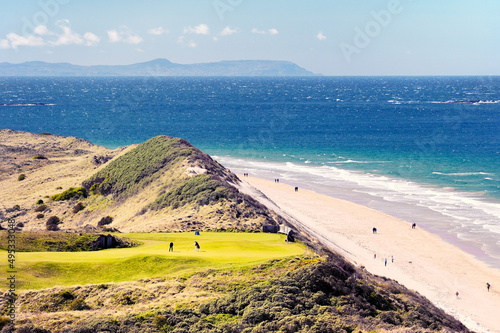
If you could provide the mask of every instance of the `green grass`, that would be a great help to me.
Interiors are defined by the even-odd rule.
[[[103,169],[98,172],[84,182],[84,186],[89,189],[95,184],[99,184],[97,188],[93,188],[93,192],[97,191],[105,195],[110,194],[129,196],[140,190],[153,181],[160,170],[170,168],[180,163],[186,158],[201,153],[200,151],[185,141],[181,139],[164,136],[157,136],[145,142],[113,161]]]
[[[75,197],[84,198],[88,197],[87,196],[87,192],[85,188],[84,187],[80,187],[74,188],[72,187],[67,190],[61,193],[51,196],[52,201],[61,201],[68,200]]]
[[[124,234],[124,237],[144,244],[135,248],[114,249],[92,252],[44,252],[16,253],[17,285],[18,290],[50,288],[56,286],[67,286],[129,281],[157,277],[180,277],[207,269],[222,269],[241,268],[263,263],[272,259],[304,255],[305,247],[299,244],[286,244],[284,235],[263,233],[232,233],[202,232],[200,236],[195,236],[193,232],[179,233]],[[0,263],[0,279],[7,281],[7,259]],[[194,240],[197,240],[201,247],[200,252],[195,252]],[[168,252],[170,241],[174,242],[174,252]],[[6,251],[1,251],[6,259]]]

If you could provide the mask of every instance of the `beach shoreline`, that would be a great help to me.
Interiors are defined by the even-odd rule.
[[[436,305],[453,315],[471,329],[477,332],[500,332],[500,319],[495,314],[500,302],[500,269],[493,268],[436,234],[431,233],[418,227],[413,230],[410,223],[365,206],[300,188],[296,192],[293,186],[256,177],[244,177],[240,175],[241,180],[240,189],[245,192],[254,196],[262,203],[286,217],[294,223],[305,229],[325,245],[344,256],[358,267],[364,267],[371,273],[393,279],[425,296]],[[486,283],[492,284],[491,291],[487,290]],[[373,228],[377,228],[377,232],[373,233]]]
[[[500,246],[499,237],[500,216],[499,203],[476,193],[465,192],[450,188],[442,188],[433,184],[419,183],[404,178],[366,173],[359,171],[306,164],[251,160],[222,156],[216,156],[218,161],[238,174],[247,173],[256,177],[265,179],[280,178],[281,182],[313,191],[317,193],[359,204],[402,220],[410,224],[415,223],[420,227],[472,255],[492,268],[500,269]]]

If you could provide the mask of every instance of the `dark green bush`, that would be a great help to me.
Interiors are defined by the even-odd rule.
[[[50,231],[58,231],[59,229],[58,224],[60,224],[61,223],[59,218],[56,216],[51,216],[46,222],[46,229]]]
[[[105,216],[107,217],[103,217],[98,223],[98,226],[102,226],[111,224],[113,220],[113,218],[109,216]]]
[[[80,298],[78,298],[74,300],[73,301],[69,306],[69,310],[77,311],[88,310],[91,308],[86,304],[84,300]]]
[[[44,201],[41,199],[40,199],[35,203],[38,205],[44,204]]]
[[[38,160],[43,160],[47,159],[45,156],[41,155],[36,155],[31,159]]]
[[[26,179],[26,175],[24,174],[20,174],[18,177],[18,181],[22,181],[22,180]]]
[[[78,203],[73,207],[72,212],[75,214],[84,209],[86,207],[80,202]]]
[[[43,218],[45,215],[41,213],[40,213],[36,215],[36,218],[39,219]]]
[[[9,324],[11,321],[12,320],[8,317],[2,316],[0,316],[0,329],[1,329],[5,326]]]
[[[100,188],[99,190],[100,183],[96,183],[92,185],[89,190],[91,193],[95,195],[100,194]]]
[[[47,208],[47,206],[43,204],[41,205],[37,207],[36,207],[34,211],[37,212],[42,212],[46,210]]]
[[[67,190],[59,194],[54,195],[50,198],[54,201],[61,201],[68,200],[72,198],[86,198],[87,196],[87,192],[85,188],[84,187],[80,187],[74,188],[72,187]]]
[[[71,291],[69,290],[64,290],[58,293],[60,294],[57,294],[63,298],[63,299],[68,300],[73,300],[75,298]]]
[[[59,225],[53,224],[49,225],[46,225],[46,230],[51,231],[58,231],[60,230],[58,226]]]

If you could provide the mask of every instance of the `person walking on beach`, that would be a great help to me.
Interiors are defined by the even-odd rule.
[[[169,252],[173,252],[173,246],[174,246],[173,242],[170,242]]]
[[[486,283],[487,289],[488,293],[489,292],[491,285],[488,283]]]
[[[387,258],[385,258],[385,266],[387,266]]]
[[[413,223],[412,225],[412,229],[416,229],[416,223]]]
[[[200,246],[197,241],[194,241],[195,247],[195,251],[198,252],[199,252]]]
[[[377,228],[374,227],[372,230],[373,234],[376,234],[377,232]]]
[[[457,290],[456,295],[457,300],[459,297],[459,292]]]

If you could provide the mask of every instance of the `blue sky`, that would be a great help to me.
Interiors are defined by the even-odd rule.
[[[366,0],[362,1],[332,0],[299,1],[295,0],[145,0],[141,1],[115,0],[26,0],[22,1],[1,1],[0,28],[0,62],[18,63],[28,61],[67,62],[82,65],[111,64],[128,64],[164,58],[177,63],[191,63],[246,59],[289,60],[313,72],[328,75],[500,75],[500,0]]]

